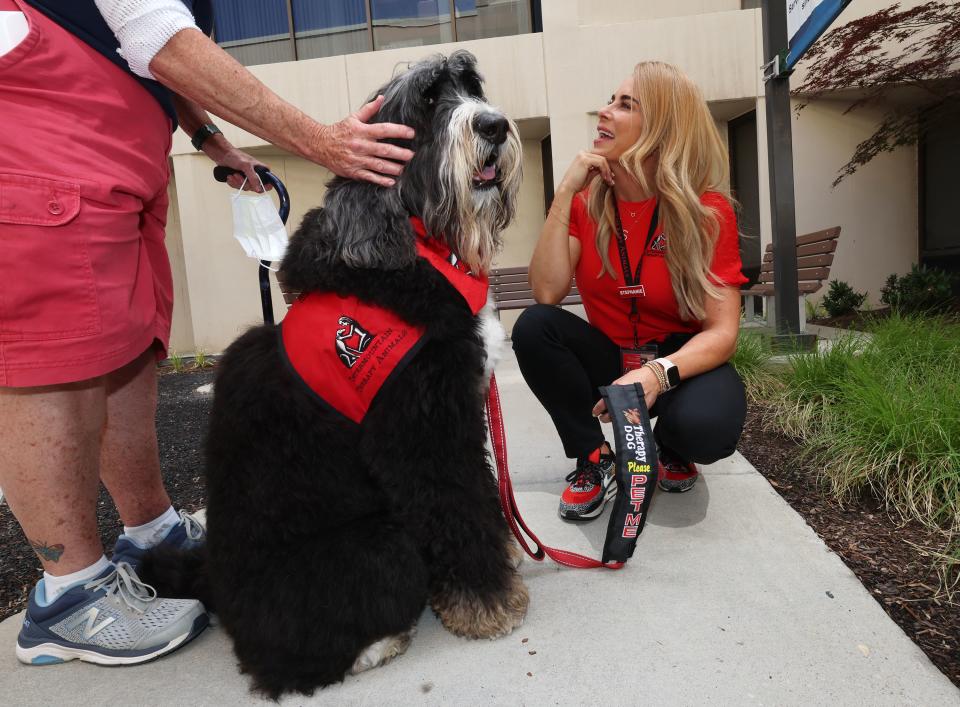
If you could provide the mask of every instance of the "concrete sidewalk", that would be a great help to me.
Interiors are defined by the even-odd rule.
[[[389,665],[355,677],[308,698],[292,696],[283,705],[540,704],[781,704],[960,705],[960,693],[884,613],[856,578],[739,454],[706,468],[694,491],[681,495],[658,494],[633,559],[623,571],[572,570],[525,560],[522,570],[532,598],[526,623],[509,637],[490,642],[465,641],[448,634],[427,610],[409,652]],[[0,703],[5,705],[98,704],[158,705],[163,704],[268,704],[247,692],[248,680],[237,672],[228,639],[219,628],[210,629],[182,651],[141,667],[109,669],[78,663],[46,667],[22,667],[13,656],[13,645],[22,618],[14,617],[0,625]],[[514,481],[524,518],[546,543],[599,557],[608,515],[586,525],[565,524],[556,515],[557,498],[571,463],[564,456],[547,417],[523,382],[514,360],[508,359],[497,369]]]

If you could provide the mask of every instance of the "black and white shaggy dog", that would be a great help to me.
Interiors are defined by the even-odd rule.
[[[388,661],[406,650],[423,607],[429,604],[447,629],[462,637],[494,639],[521,625],[528,605],[527,591],[515,569],[520,557],[501,512],[485,444],[484,395],[503,332],[488,301],[476,315],[456,288],[416,248],[417,237],[445,247],[474,273],[484,275],[499,244],[499,233],[513,217],[522,153],[515,124],[486,102],[473,55],[462,51],[418,63],[379,90],[387,98],[376,120],[404,123],[415,129],[414,156],[392,190],[337,178],[330,184],[323,207],[307,213],[291,242],[279,276],[292,291],[334,294],[382,309],[423,334],[398,371],[385,382],[358,423],[330,408],[322,377],[318,389],[309,390],[283,353],[281,327],[263,326],[245,333],[225,352],[217,379],[207,450],[208,541],[205,552],[174,558],[153,555],[143,573],[160,590],[199,595],[215,612],[232,639],[242,670],[252,676],[254,687],[274,699],[288,690],[307,693]],[[350,368],[381,331],[345,316],[321,336],[335,340],[343,367]],[[415,234],[411,216],[422,219],[426,236]]]

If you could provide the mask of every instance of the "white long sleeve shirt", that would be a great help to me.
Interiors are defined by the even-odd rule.
[[[119,53],[127,62],[133,72],[140,77],[155,79],[149,68],[149,63],[174,35],[184,29],[199,30],[189,9],[179,0],[95,0],[95,4],[120,43]]]

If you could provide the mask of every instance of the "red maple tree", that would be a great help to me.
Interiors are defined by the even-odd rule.
[[[898,92],[911,94],[887,109],[880,125],[871,136],[858,144],[851,159],[839,169],[833,187],[881,153],[916,143],[924,131],[951,119],[956,122],[960,105],[960,2],[956,0],[936,0],[903,10],[899,3],[870,15],[852,21],[831,31],[812,46],[804,60],[810,63],[805,81],[794,90],[804,96],[798,112],[812,100],[827,94],[854,89],[856,93],[845,114],[869,104],[876,104]]]

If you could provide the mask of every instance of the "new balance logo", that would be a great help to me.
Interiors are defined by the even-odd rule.
[[[99,623],[96,622],[101,610],[95,607],[91,607],[88,611],[72,620],[64,626],[66,630],[71,631],[85,623],[82,633],[84,640],[88,640],[115,621],[116,617],[109,617],[105,618]]]

